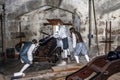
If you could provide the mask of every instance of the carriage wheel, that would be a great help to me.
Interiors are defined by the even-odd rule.
[[[52,57],[48,59],[48,62],[53,63],[57,63],[55,62],[59,61],[59,59],[57,55],[52,55],[54,56],[50,56]]]

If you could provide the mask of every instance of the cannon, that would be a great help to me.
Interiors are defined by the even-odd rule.
[[[55,63],[59,60],[61,55],[61,51],[62,51],[60,47],[57,47],[57,39],[53,37],[49,38],[49,36],[48,36],[44,38],[39,40],[39,45],[36,50],[33,54],[33,61],[36,62],[48,61],[49,62]],[[15,49],[19,52],[21,48],[22,44],[23,43],[26,41],[21,41],[23,42],[19,42],[19,43],[15,45],[15,48],[10,48],[6,49],[6,57],[9,58],[16,59],[14,58],[19,58],[19,54],[17,54],[15,53]]]
[[[37,62],[41,61],[44,61],[45,60],[49,62],[55,63],[60,59],[61,55],[61,51],[62,51],[61,47],[57,47],[57,39],[53,37],[51,38],[47,37],[45,38],[40,40],[39,42],[43,42],[38,45],[40,45],[37,49],[34,54],[34,61],[39,61]]]

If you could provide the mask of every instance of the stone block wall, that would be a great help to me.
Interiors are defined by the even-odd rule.
[[[20,4],[25,8],[27,9],[23,9],[23,15],[22,12],[22,6],[21,9],[19,4],[15,9],[15,5],[18,4],[17,0],[16,0],[14,4],[12,3],[11,5],[5,8],[9,8],[8,7],[12,8],[5,11],[9,11],[7,12],[8,20],[6,22],[6,34],[7,42],[6,40],[7,47],[14,47],[15,44],[19,42],[19,39],[13,39],[11,33],[14,33],[19,32],[19,26],[21,26],[22,33],[23,31],[27,37],[22,39],[27,41],[32,39],[35,38],[39,40],[40,39],[46,37],[46,35],[44,35],[41,33],[40,32],[41,30],[51,35],[53,32],[53,27],[51,26],[44,26],[43,23],[47,23],[47,19],[59,18],[63,21],[67,23],[68,22],[72,22],[73,24],[78,26],[79,30],[77,29],[82,35],[83,39],[87,46],[88,46],[88,33],[89,29],[88,6],[88,2],[85,0],[68,0],[70,1],[64,0],[60,0],[61,3],[55,1],[55,0],[52,2],[46,0],[47,3],[51,5],[53,4],[55,5],[54,6],[58,5],[57,7],[70,11],[69,12],[62,10],[54,8],[53,9],[49,8],[46,10],[42,10],[39,8],[37,3],[36,2],[37,9],[33,9],[36,8],[34,4],[31,5],[31,10],[27,2],[30,0],[26,0],[24,3],[24,0],[20,1]],[[98,38],[100,53],[100,55],[103,55],[105,50],[105,44],[100,42],[100,41],[105,40],[105,35],[106,21],[111,21],[112,23],[112,39],[114,42],[110,45],[112,45],[111,50],[113,50],[118,46],[120,45],[120,9],[117,8],[119,1],[119,0],[113,4],[115,5],[113,6],[109,4],[110,5],[109,8],[104,9],[101,5],[103,6],[107,6],[108,4],[109,3],[104,4],[105,2],[105,0],[101,0],[100,2],[99,0],[99,4],[96,8],[96,16],[98,31]],[[96,56],[97,54],[96,42],[96,38],[94,22],[92,22],[92,32],[93,36],[92,41],[91,50],[89,50],[89,54],[91,56]],[[11,19],[8,14],[14,12],[15,12],[15,15],[13,14],[11,15],[14,16],[16,16],[18,11],[18,14],[22,13],[19,15],[19,19]],[[105,9],[110,10],[108,9],[115,6],[117,7],[113,10],[111,10],[107,12],[104,11],[107,10]],[[36,0],[37,2],[45,4],[44,2],[46,1],[42,0],[43,2],[38,1],[40,0]],[[75,13],[74,16],[77,16],[76,21],[72,14]],[[25,14],[24,14],[26,10],[31,11]],[[98,0],[95,3],[96,6],[98,1]],[[32,5],[34,5],[34,8],[32,8]],[[108,35],[109,33],[109,27],[108,29]],[[107,0],[108,2],[112,0]],[[13,7],[13,8],[11,7],[10,6],[14,6]],[[74,12],[76,9],[76,13]],[[69,29],[71,26],[67,28]],[[55,4],[53,3],[57,3]],[[71,12],[73,13],[69,13]],[[89,47],[87,48],[89,49]],[[102,1],[104,2],[101,2]],[[30,5],[30,2],[29,3]],[[104,15],[103,13],[104,12]],[[74,21],[76,22],[73,22]]]

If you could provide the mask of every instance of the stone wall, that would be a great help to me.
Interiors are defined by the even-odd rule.
[[[60,0],[60,2],[52,1],[54,2],[46,1],[41,2],[37,0],[36,1],[36,3],[41,3],[41,6],[47,3],[49,5],[50,5],[54,4],[54,7],[55,6],[59,4],[60,5],[56,7],[62,8],[60,9],[48,7],[46,9],[42,9],[41,10],[40,5],[36,5],[36,8],[34,4],[31,5],[31,9],[29,6],[30,2],[27,3],[28,0],[22,2],[17,3],[17,2],[17,0],[15,1],[16,3],[12,3],[11,6],[13,6],[14,6],[13,8],[8,9],[7,15],[8,19],[6,22],[6,36],[7,40],[6,45],[8,47],[14,47],[15,44],[19,42],[19,39],[13,39],[11,33],[14,33],[19,32],[19,26],[21,26],[22,32],[24,32],[26,36],[27,37],[22,40],[30,40],[34,38],[40,39],[45,37],[47,35],[43,35],[43,34],[39,32],[42,30],[51,35],[52,33],[53,27],[51,26],[45,26],[42,24],[47,22],[46,18],[47,19],[59,18],[65,22],[71,22],[79,28],[79,30],[77,29],[82,35],[83,39],[87,46],[88,46],[88,33],[89,29],[88,12],[88,4],[87,0],[68,0],[70,1],[64,0]],[[100,41],[105,40],[105,35],[106,21],[111,21],[112,23],[112,40],[114,41],[112,44],[112,49],[110,50],[114,50],[119,44],[120,46],[120,9],[118,9],[119,0],[116,0],[118,1],[113,3],[113,7],[111,4],[112,2],[109,4],[105,2],[104,0],[100,0],[98,5],[98,1],[95,1],[96,11],[97,11],[96,13],[98,32],[98,37],[100,53],[102,55],[104,54],[105,44],[100,42]],[[91,50],[89,52],[90,56],[94,56],[99,54],[97,54],[96,42],[96,38],[94,22],[92,22],[92,34],[93,34]],[[16,16],[18,16],[20,17],[16,19],[12,19],[10,15],[11,13],[13,18],[15,13]],[[110,6],[109,7],[104,9],[104,8],[100,6],[106,6],[108,5]],[[112,10],[109,11],[109,8],[112,8]],[[114,10],[114,5],[115,6],[117,6],[115,9]],[[14,4],[18,7],[15,8],[15,7],[14,5]],[[32,8],[32,5],[34,5],[34,8]],[[109,32],[109,27],[108,29],[108,34]],[[108,10],[106,13],[105,10]],[[22,5],[18,5],[19,3]],[[7,9],[9,7],[8,5]],[[109,2],[108,0],[106,1]],[[55,4],[53,3],[57,3]],[[45,8],[44,6],[43,8]],[[18,15],[17,14],[18,11]],[[76,15],[76,19],[75,17]]]
[[[111,22],[111,41],[112,39],[113,43],[111,43],[111,50],[115,50],[116,47],[120,45],[119,36],[120,38],[120,23],[119,25],[120,21],[120,14],[119,16],[120,9],[117,10],[103,15],[98,15],[97,13],[96,17],[97,15],[97,21],[98,33],[98,37],[99,45],[100,53],[101,55],[105,54],[105,43],[104,43],[100,41],[105,41],[106,39],[106,20],[108,23],[107,22],[108,26],[107,29],[107,33],[108,39],[106,40],[109,40],[110,32],[110,20]],[[92,33],[94,37],[93,36],[92,43],[92,51],[90,51],[90,54],[94,55],[96,55],[91,53],[95,53],[96,45],[97,44],[95,40],[96,40],[95,37],[95,32],[96,34],[94,24],[92,27]],[[109,51],[108,49],[107,52]]]
[[[28,41],[34,39],[34,38],[38,40],[43,38],[47,36],[47,35],[42,34],[40,31],[42,30],[44,32],[49,33],[47,34],[52,35],[53,33],[53,27],[51,25],[45,26],[42,24],[47,23],[48,23],[47,19],[60,19],[64,22],[66,23],[71,22],[72,22],[72,14],[62,10],[56,9],[45,11],[40,11],[39,9],[34,11],[33,11],[24,15],[20,17],[20,20],[17,20],[13,21],[13,24],[10,24],[9,28],[7,30],[9,31],[8,38],[10,41],[11,39],[11,43],[8,44],[14,46],[15,44],[13,43],[18,43],[19,41],[19,39],[15,39],[15,38],[11,36],[14,36],[10,34],[13,33],[15,33],[20,31],[19,27],[21,26],[21,31],[24,32],[26,37],[24,38],[23,39],[23,40]],[[70,27],[71,26],[67,26],[68,30]],[[11,20],[10,23],[12,23]],[[9,29],[13,28],[12,29],[12,30]]]
[[[70,13],[57,9],[54,10],[42,11],[37,10],[30,13],[26,14],[21,17],[21,23],[22,31],[25,32],[27,37],[29,37],[26,39],[30,40],[34,38],[38,39],[42,39],[43,38],[46,36],[48,36],[41,33],[40,34],[41,29],[43,32],[49,33],[47,34],[52,35],[53,33],[53,26],[51,25],[45,26],[42,24],[47,23],[48,23],[47,19],[60,19],[65,22],[68,23],[66,22],[71,22],[72,20],[72,15]]]

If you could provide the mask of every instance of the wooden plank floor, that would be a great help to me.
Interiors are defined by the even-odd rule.
[[[41,71],[39,72],[35,72],[26,74],[26,76],[20,79],[17,80],[32,80],[30,79],[35,80],[64,80],[66,76],[80,69],[82,66],[80,65],[69,64],[69,65],[70,66],[72,67],[69,67],[68,68],[68,64],[67,66],[66,64],[62,70],[59,65],[58,69],[59,67],[60,69],[61,70],[55,71],[54,72],[51,68],[51,70],[46,70],[45,72],[45,69],[42,73]],[[74,69],[72,66],[75,65],[74,66]],[[62,65],[61,67],[63,67]],[[65,67],[66,67],[66,68],[65,69]]]
[[[16,79],[19,80],[65,80],[65,78],[68,74],[72,73],[77,70],[78,70],[77,67],[78,69],[78,65],[75,67],[74,67],[74,70],[70,70],[71,69],[73,69],[72,66],[74,65],[69,64],[71,65],[71,67],[67,67],[67,68],[71,68],[67,70],[69,71],[66,70],[66,66],[65,68],[64,66],[62,71],[61,69],[62,68],[61,66],[60,71],[58,70],[53,72],[53,68],[51,71],[50,67],[51,66],[46,63],[43,64],[43,63],[40,64],[36,64],[30,67],[26,72],[26,76],[24,78]],[[18,62],[14,62],[18,64],[13,65],[9,65],[7,62],[6,66],[4,65],[5,70],[3,70],[1,71],[5,73],[3,74],[7,74],[5,75],[7,76],[5,80],[10,80],[11,75],[9,77],[9,74],[12,74],[17,71],[19,71],[20,67],[19,69],[20,66]],[[107,80],[120,80],[120,72],[116,74],[115,74],[108,78],[110,79]],[[86,60],[81,58],[81,62],[79,63],[81,63],[80,68],[81,66],[81,65],[86,64]],[[47,65],[49,67],[45,69],[44,69]],[[4,68],[2,66],[1,65],[0,69]],[[54,69],[58,68],[59,67],[54,67]],[[19,67],[15,67],[18,65],[19,65]],[[74,63],[75,65],[75,62],[71,62]],[[1,78],[0,80],[2,80]],[[6,70],[8,71],[5,71]]]

